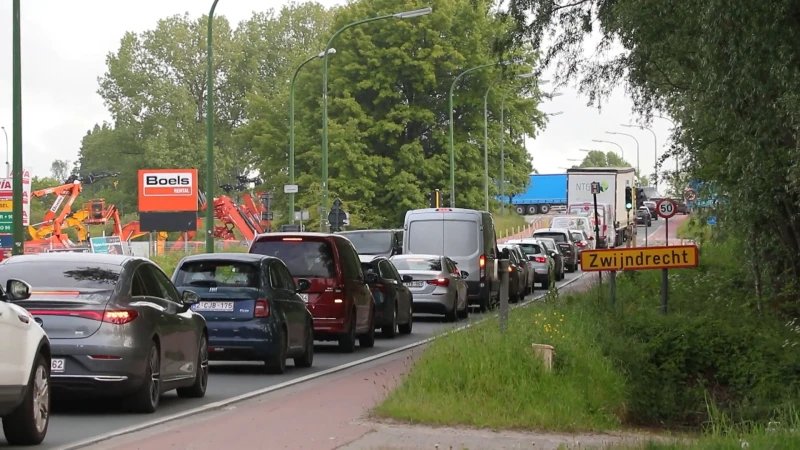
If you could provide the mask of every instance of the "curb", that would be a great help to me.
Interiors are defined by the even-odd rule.
[[[281,383],[215,402],[161,418],[117,430],[58,448],[58,450],[73,450],[78,449],[124,435],[130,434],[163,424],[199,414],[224,408],[232,404],[238,403],[271,393],[278,390],[293,386],[368,363],[427,344],[438,338],[462,331],[487,320],[497,317],[498,312],[494,312],[488,316],[426,339],[374,355]],[[515,305],[509,305],[511,310],[528,306],[545,297],[547,292]],[[587,272],[581,272],[581,274],[558,287],[559,290],[564,288],[581,279]]]

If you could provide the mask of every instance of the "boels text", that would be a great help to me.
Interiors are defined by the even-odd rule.
[[[177,174],[162,173],[158,174],[147,174],[144,178],[143,194],[147,196],[162,196],[169,195],[171,196],[192,195],[192,177],[185,174]]]

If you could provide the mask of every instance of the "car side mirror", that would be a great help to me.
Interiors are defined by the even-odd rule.
[[[301,292],[299,293],[305,292],[311,288],[311,282],[307,279],[299,279],[297,282],[297,292]]]
[[[26,282],[21,280],[15,279],[8,279],[6,286],[6,297],[10,300],[14,301],[25,300],[31,297],[31,286]]]
[[[369,272],[365,274],[365,277],[366,283],[371,284],[376,283],[378,280],[378,275],[373,272]]]
[[[195,292],[188,289],[183,291],[182,296],[182,303],[185,305],[193,305],[199,303],[200,299],[199,295]]]
[[[469,273],[466,271],[462,270],[461,272],[460,270],[460,275],[465,279],[469,277]]]
[[[412,277],[409,275],[402,275],[402,281],[405,282],[409,282],[413,281],[413,277]]]

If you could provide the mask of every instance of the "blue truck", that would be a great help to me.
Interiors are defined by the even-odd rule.
[[[509,202],[515,209],[518,214],[525,215],[546,214],[555,207],[557,209],[567,206],[567,174],[531,174],[529,183],[526,191],[512,197]]]

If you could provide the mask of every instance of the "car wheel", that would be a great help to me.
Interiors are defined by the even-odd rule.
[[[399,325],[399,330],[400,334],[406,335],[411,333],[413,329],[413,306],[411,302],[409,302],[408,320],[407,323]],[[464,308],[467,309],[469,308]]]
[[[43,355],[39,354],[36,359],[29,378],[25,396],[19,406],[2,420],[4,434],[9,445],[18,446],[38,445],[44,440],[49,425],[50,401],[50,383],[49,364]]]
[[[344,353],[352,353],[355,349],[356,338],[355,327],[356,317],[355,312],[351,312],[350,324],[348,330],[345,334],[338,339],[338,346],[340,351]]]
[[[448,322],[456,322],[458,319],[457,309],[458,307],[458,294],[456,294],[453,302],[453,306],[451,310],[447,311],[445,314],[445,320]]]
[[[152,342],[148,356],[147,364],[145,370],[144,381],[135,394],[132,395],[129,400],[130,408],[135,412],[149,414],[155,412],[160,401],[161,389],[160,364],[161,364],[159,346],[154,342]]]
[[[483,313],[487,311],[489,309],[490,303],[491,293],[487,293],[485,297],[482,297],[479,301],[478,306],[479,312]]]
[[[312,323],[308,323],[307,326],[306,337],[304,351],[302,356],[294,359],[294,363],[295,367],[308,368],[312,366],[314,357],[314,348],[313,325]]]
[[[392,310],[392,315],[391,320],[389,325],[382,327],[381,332],[382,336],[386,338],[393,338],[396,336],[397,324],[397,305],[396,302]]]
[[[279,334],[278,353],[264,363],[267,373],[274,374],[283,374],[286,369],[287,349],[288,345],[287,340],[287,332],[282,327]]]
[[[205,396],[207,388],[209,373],[209,367],[208,348],[206,336],[204,334],[201,338],[198,350],[197,362],[195,378],[194,382],[191,386],[183,388],[178,388],[176,391],[178,396],[182,398],[201,398]]]
[[[461,319],[467,319],[469,316],[469,307],[468,300],[464,299],[464,306],[463,310],[462,310],[457,313],[460,320]]]
[[[362,335],[358,337],[359,342],[359,346],[363,348],[370,348],[374,347],[375,341],[374,313],[374,309],[371,307],[370,314],[370,321],[367,333]]]
[[[550,289],[551,280],[549,276],[548,276],[544,278],[543,279],[542,283],[543,289],[548,290]]]

